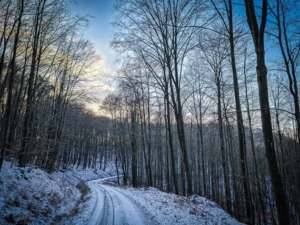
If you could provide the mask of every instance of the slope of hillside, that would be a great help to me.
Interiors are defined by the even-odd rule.
[[[112,176],[114,172],[113,170],[109,173],[101,171],[91,170],[74,170],[60,171],[49,174],[38,168],[27,167],[22,169],[12,166],[10,162],[5,161],[2,171],[0,173],[0,224],[77,224],[82,225],[87,224],[93,212],[97,199],[95,191],[90,191],[84,181],[92,180]],[[184,197],[162,192],[154,188],[141,188],[137,189],[118,186],[111,184],[120,192],[130,199],[144,211],[154,222],[154,224],[201,224],[240,224],[223,210],[216,204],[204,198],[198,196]]]
[[[89,219],[94,203],[91,193],[81,185],[82,180],[87,180],[98,179],[109,175],[102,171],[100,173],[93,170],[78,170],[60,171],[50,174],[40,169],[31,167],[21,168],[14,166],[10,167],[10,162],[5,161],[0,176],[0,224],[68,224],[83,224]]]

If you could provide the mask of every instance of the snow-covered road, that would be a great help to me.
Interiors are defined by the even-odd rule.
[[[107,185],[101,184],[107,180],[115,177],[108,178],[100,179],[87,182],[88,185],[93,189],[97,199],[95,205],[92,215],[87,225],[96,225],[100,224],[103,225],[107,224],[111,225],[116,224],[140,225],[145,224],[151,224],[151,223],[137,205],[134,204],[130,199],[120,192],[115,188]]]

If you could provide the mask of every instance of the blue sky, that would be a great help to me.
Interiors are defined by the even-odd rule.
[[[93,66],[97,74],[99,71],[101,76],[97,80],[93,80],[92,82],[88,83],[87,88],[93,87],[94,92],[99,99],[104,99],[105,96],[113,91],[111,80],[109,77],[113,77],[114,69],[114,63],[116,55],[113,49],[111,49],[109,43],[113,33],[113,29],[110,23],[113,21],[112,10],[115,0],[75,0],[76,3],[72,3],[70,6],[72,14],[77,14],[82,16],[87,15],[92,16],[89,18],[90,24],[89,28],[84,32],[84,37],[89,40],[94,44],[95,49],[100,56],[101,60],[99,66]],[[86,103],[86,107],[90,109],[96,113],[98,113],[99,102],[93,102],[91,103]]]
[[[115,55],[113,51],[109,46],[110,37],[112,36],[112,28],[111,23],[113,19],[112,12],[113,5],[115,0],[76,0],[76,3],[71,4],[71,10],[73,14],[88,15],[93,16],[89,19],[90,23],[89,29],[85,30],[85,37],[94,43],[95,47],[97,51],[100,55],[104,62],[107,67],[111,69],[114,61]]]

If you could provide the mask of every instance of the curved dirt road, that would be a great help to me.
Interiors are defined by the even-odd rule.
[[[107,185],[102,184],[100,183],[104,181],[115,177],[100,179],[87,182],[88,185],[95,191],[97,199],[93,212],[88,225],[117,225],[121,224],[126,225],[134,225],[153,224],[144,214],[139,208],[138,206],[133,203],[130,199],[121,193],[115,188]]]

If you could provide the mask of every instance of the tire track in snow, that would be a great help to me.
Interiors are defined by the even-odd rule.
[[[110,224],[114,225],[115,216],[114,215],[114,207],[115,209],[114,203],[112,197],[109,192],[106,191],[102,186],[98,184],[97,187],[99,187],[102,191],[104,194],[104,205],[101,213],[100,220],[99,224]]]
[[[97,189],[96,181],[89,181],[87,183],[91,189],[95,192],[96,201],[93,209],[91,217],[88,223],[88,225],[96,225],[100,224],[100,222],[101,216],[98,215],[102,215],[103,209],[105,207],[104,204],[105,200],[104,202],[105,197],[102,192],[98,187]]]
[[[110,186],[101,184],[105,179],[101,179],[97,180],[87,182],[87,184],[95,191],[96,195],[96,203],[90,220],[87,225],[106,225],[104,224],[111,225],[134,225],[153,224],[146,217],[139,207],[127,197],[115,188]]]

